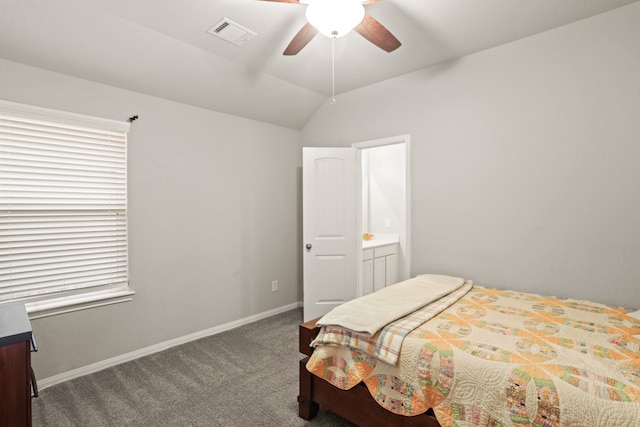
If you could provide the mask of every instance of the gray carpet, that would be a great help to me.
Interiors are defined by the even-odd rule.
[[[323,411],[309,423],[297,417],[298,369],[299,354],[297,348],[298,325],[302,320],[301,310],[296,309],[229,331],[182,345],[42,390],[39,397],[33,400],[33,426],[297,426],[340,427],[353,425],[329,412]]]

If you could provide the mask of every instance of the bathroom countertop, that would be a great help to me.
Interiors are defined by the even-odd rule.
[[[374,239],[362,242],[362,249],[366,249],[371,248],[387,245],[398,243],[399,239],[397,238],[375,238],[374,236]]]

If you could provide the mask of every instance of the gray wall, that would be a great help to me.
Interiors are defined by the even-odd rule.
[[[410,133],[411,137],[411,182],[412,274],[431,272],[459,275],[488,286],[529,290],[542,293],[585,298],[628,307],[640,307],[640,166],[640,25],[640,2],[602,15],[529,38],[338,96],[336,105],[325,104],[302,131],[303,146],[345,146],[354,142]]]
[[[129,136],[128,159],[130,286],[137,293],[131,302],[35,320],[33,325],[41,350],[33,356],[36,372],[41,379],[226,323],[296,303],[301,300],[297,259],[298,255],[299,174],[300,160],[299,132],[242,118],[217,113],[0,60],[0,99],[120,120],[137,114],[140,118],[132,124]],[[279,280],[279,292],[271,293],[271,280]]]

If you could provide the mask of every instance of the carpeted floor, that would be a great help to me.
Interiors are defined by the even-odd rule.
[[[33,400],[33,426],[243,426],[297,426],[340,427],[353,425],[331,413],[323,411],[309,423],[297,417],[298,365],[300,358],[297,348],[298,325],[302,320],[301,310],[297,309],[241,327],[179,346],[42,390],[39,397]]]

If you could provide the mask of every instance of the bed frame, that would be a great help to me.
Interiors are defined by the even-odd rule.
[[[310,420],[316,416],[320,406],[340,416],[361,427],[441,427],[431,409],[426,413],[415,416],[401,416],[388,411],[379,405],[371,396],[365,385],[361,383],[349,390],[342,390],[335,387],[326,381],[310,373],[306,368],[306,364],[313,350],[310,346],[311,341],[316,337],[320,329],[316,324],[317,318],[299,325],[299,351],[306,356],[300,362],[299,393],[298,400],[300,417],[306,420]]]

